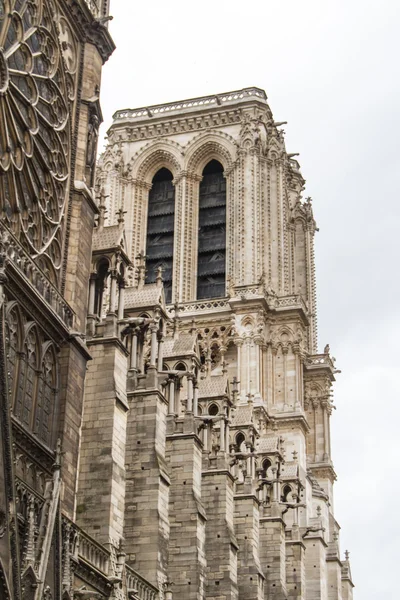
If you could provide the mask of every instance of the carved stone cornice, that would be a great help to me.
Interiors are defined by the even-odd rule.
[[[63,4],[65,8],[66,12],[70,14],[71,20],[79,31],[82,41],[86,41],[96,46],[102,59],[103,64],[107,61],[115,49],[115,45],[108,30],[102,22],[94,17],[87,4],[84,0],[63,0]]]
[[[330,462],[324,462],[322,463],[313,463],[307,464],[307,467],[317,479],[328,479],[332,483],[336,482],[337,476],[332,463]]]
[[[304,415],[297,413],[277,413],[273,415],[273,416],[278,427],[283,424],[293,426],[291,425],[296,425],[302,430],[305,435],[310,431],[310,427]]]

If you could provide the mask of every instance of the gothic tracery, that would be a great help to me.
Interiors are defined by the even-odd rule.
[[[62,248],[62,232],[68,186],[70,141],[68,99],[71,95],[71,82],[67,85],[64,63],[59,46],[59,34],[54,4],[40,0],[3,0],[0,4],[0,128],[2,132],[0,144],[0,188],[1,216],[29,253],[38,260],[39,264],[55,283],[61,266]],[[73,65],[73,51],[69,48],[69,66]]]

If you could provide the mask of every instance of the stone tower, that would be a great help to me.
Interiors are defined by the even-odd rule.
[[[168,600],[351,600],[353,587],[347,554],[343,561],[339,551],[339,527],[333,512],[333,484],[335,480],[330,444],[331,389],[336,369],[328,347],[318,354],[313,243],[316,229],[310,197],[303,201],[304,180],[296,160],[286,152],[281,124],[274,121],[264,90],[250,88],[230,93],[116,112],[96,175],[100,218],[94,234],[87,325],[88,346],[92,359],[86,380],[77,502],[77,524],[106,548],[121,571],[121,598],[130,593],[129,580],[143,578],[150,592]]]
[[[86,364],[90,356],[84,340],[86,324],[88,280],[90,272],[92,232],[97,209],[93,189],[98,130],[102,118],[99,100],[102,67],[115,48],[107,29],[108,0],[0,0],[0,598],[6,600],[69,600],[79,597],[76,590],[93,582],[99,592],[110,593],[109,569],[105,567],[108,553],[75,526],[80,441]]]

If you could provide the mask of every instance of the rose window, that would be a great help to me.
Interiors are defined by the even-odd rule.
[[[62,259],[62,230],[68,186],[70,137],[68,101],[71,97],[71,75],[65,71],[65,60],[59,45],[60,32],[54,3],[50,1],[34,0],[0,0],[0,217],[9,226],[28,252],[33,256],[49,277],[56,283]]]

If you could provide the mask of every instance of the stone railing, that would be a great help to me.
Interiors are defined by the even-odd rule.
[[[306,303],[303,297],[299,293],[294,295],[290,295],[276,298],[275,308],[279,309],[292,308],[301,308],[306,315],[308,312],[308,308]]]
[[[186,314],[199,313],[218,312],[222,311],[229,310],[229,302],[225,299],[218,300],[202,300],[181,304],[179,306],[179,315]],[[171,307],[171,311],[174,309]]]
[[[83,559],[92,566],[105,575],[108,576],[109,572],[110,552],[97,542],[83,530],[79,529],[79,543],[78,556]]]
[[[126,581],[128,594],[130,598],[140,600],[157,600],[159,596],[159,592],[158,589],[148,582],[130,567],[126,564]]]
[[[263,297],[264,293],[263,286],[261,285],[251,286],[234,286],[234,294],[233,298],[248,299],[255,297]]]
[[[127,119],[146,118],[181,111],[187,111],[187,109],[207,107],[210,106],[222,106],[231,104],[243,99],[254,98],[266,101],[267,97],[263,90],[254,87],[227,93],[215,96],[208,96],[190,99],[171,103],[155,105],[133,109],[126,109],[117,111],[113,116],[113,120]]]
[[[16,239],[6,227],[0,223],[0,252],[5,263],[6,271],[10,266],[18,271],[33,287],[45,301],[48,306],[53,310],[64,323],[68,327],[72,326],[74,314],[72,310],[54,285],[51,283],[29,255],[20,245]]]
[[[333,370],[335,369],[335,366],[329,354],[317,354],[309,356],[306,360],[306,362],[307,366],[316,367],[327,367]]]

